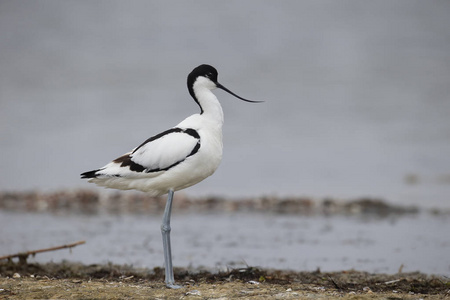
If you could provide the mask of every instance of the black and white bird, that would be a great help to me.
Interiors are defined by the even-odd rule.
[[[218,73],[216,69],[209,65],[204,64],[197,67],[188,75],[187,82],[189,93],[200,107],[200,113],[190,116],[174,127],[150,138],[131,151],[121,156],[99,169],[83,173],[80,176],[87,179],[91,182],[103,187],[125,190],[135,189],[145,192],[152,196],[168,195],[161,228],[163,243],[165,263],[165,278],[166,286],[170,288],[179,288],[175,284],[172,263],[170,239],[170,217],[174,192],[191,186],[203,180],[213,174],[220,164],[222,157],[222,128],[224,120],[223,110],[217,98],[212,92],[215,88],[219,88],[244,101],[255,103],[262,102],[244,99],[229,90],[218,82]]]

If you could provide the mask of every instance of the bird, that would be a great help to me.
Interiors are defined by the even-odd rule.
[[[131,151],[113,160],[101,168],[82,173],[81,178],[103,187],[124,190],[138,190],[146,193],[151,196],[157,196],[168,195],[161,225],[163,244],[166,287],[175,289],[182,287],[175,283],[173,270],[170,237],[171,228],[170,222],[174,192],[191,186],[198,183],[213,174],[221,162],[223,150],[222,131],[224,116],[221,105],[212,91],[217,88],[221,89],[239,99],[251,103],[259,103],[265,101],[255,101],[242,98],[218,82],[218,72],[212,65],[202,64],[192,70],[187,77],[187,86],[190,95],[200,108],[200,112],[188,117],[174,127],[153,136],[149,138]]]

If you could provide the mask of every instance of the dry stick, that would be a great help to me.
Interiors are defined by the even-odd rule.
[[[45,252],[58,250],[68,248],[72,248],[78,245],[85,244],[85,241],[80,241],[73,243],[54,247],[42,249],[20,253],[13,254],[11,255],[2,256],[1,255],[0,260],[6,259],[10,259],[15,257],[24,258],[28,257],[30,255],[36,255],[34,254]]]

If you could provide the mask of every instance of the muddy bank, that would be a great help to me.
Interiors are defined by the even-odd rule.
[[[159,268],[151,269],[134,269],[129,266],[111,265],[84,265],[65,262],[58,264],[18,264],[10,262],[5,262],[0,265],[0,295],[2,299],[60,298],[124,299],[128,298],[137,299],[151,298],[170,299],[190,298],[195,299],[247,299],[272,298],[295,299],[302,297],[317,299],[330,298],[363,299],[444,299],[450,296],[450,282],[448,278],[417,273],[400,273],[391,275],[352,271],[325,273],[319,271],[311,272],[296,272],[276,270],[266,270],[255,268],[232,269],[225,272],[213,273],[206,271],[175,268],[175,278],[184,288],[177,290],[166,289],[163,282],[163,270]]]
[[[229,199],[218,197],[191,198],[182,193],[176,193],[173,208],[175,213],[196,212],[246,212],[309,215],[369,215],[383,217],[394,215],[409,215],[418,213],[422,210],[415,206],[401,206],[392,204],[383,199],[369,198],[347,199],[335,199],[331,198],[319,199],[304,197],[284,197],[266,196],[250,198],[239,198]],[[0,209],[7,211],[36,212],[65,213],[98,214],[104,213],[113,214],[161,214],[165,206],[166,197],[149,197],[143,193],[129,192],[99,192],[91,190],[75,190],[48,193],[34,192],[0,192]],[[450,210],[442,209],[426,209],[433,214],[450,214]]]

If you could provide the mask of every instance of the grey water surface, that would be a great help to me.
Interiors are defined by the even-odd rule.
[[[302,271],[337,271],[354,269],[362,271],[390,273],[419,271],[430,274],[450,275],[450,235],[441,233],[448,232],[450,220],[448,216],[430,218],[423,215],[398,217],[385,219],[335,216],[329,217],[311,217],[288,215],[235,213],[237,214],[175,214],[172,219],[172,247],[175,266],[197,268],[201,267],[214,271],[247,266]],[[67,260],[93,264],[105,263],[126,264],[144,268],[163,267],[163,256],[159,217],[138,215],[100,215],[90,216],[13,213],[0,212],[0,226],[2,230],[0,242],[1,255],[61,245],[85,239],[86,244],[74,248],[39,254],[29,258],[30,262],[43,262]]]

